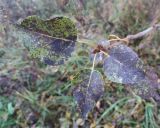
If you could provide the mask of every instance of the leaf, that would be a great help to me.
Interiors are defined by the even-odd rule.
[[[157,84],[159,83],[154,82],[148,78],[147,79],[147,75],[144,80],[141,81],[133,86],[131,86],[131,88],[135,94],[139,95],[140,96],[144,99],[148,99],[152,98],[157,101],[158,105],[160,102],[160,96],[157,91],[159,85]]]
[[[32,57],[37,58],[39,58],[49,65],[56,65],[63,64],[66,59],[71,56],[71,54],[74,50],[75,44],[77,37],[77,31],[75,25],[69,18],[63,17],[58,17],[48,20],[43,20],[39,18],[36,16],[30,16],[28,17],[22,21],[20,25],[24,28],[28,30],[30,30],[26,32],[32,31],[31,35],[30,35],[33,41],[29,47],[28,47],[31,52]],[[34,31],[34,35],[33,33]]]
[[[0,77],[0,95],[3,96],[9,96],[14,94],[16,90],[17,91],[20,91],[22,89],[23,85],[23,83],[18,80],[12,79],[11,77],[7,76],[6,76],[3,74],[1,74]],[[11,71],[10,74],[11,76]]]
[[[79,108],[81,113],[82,117],[85,119],[90,111],[94,108],[94,106],[96,103],[100,98],[103,95],[104,91],[104,84],[102,76],[98,71],[94,71],[92,74],[90,82],[90,84],[88,87],[89,76],[87,76],[85,80],[78,86],[74,89],[73,94],[74,97],[77,102]]]
[[[137,54],[130,48],[124,45],[120,44],[119,44],[115,46],[109,51],[109,57],[108,57],[104,60],[104,64],[103,66],[105,75],[106,75],[108,79],[112,81],[117,83],[121,83],[127,85],[133,85],[129,87],[131,87],[134,93],[140,96],[145,99],[153,98],[158,101],[160,101],[160,96],[157,92],[157,90],[160,86],[156,80],[157,80],[156,76],[152,73],[151,75],[151,71],[149,76],[147,72],[148,71],[144,72],[143,65]]]
[[[11,115],[14,113],[14,108],[11,102],[9,103],[8,104],[8,114]]]
[[[18,45],[24,45],[30,52],[31,57],[39,59],[47,64],[52,65],[57,65],[62,64],[70,57],[72,52],[74,51],[76,39],[77,39],[77,32],[76,28],[74,24],[69,18],[63,17],[59,17],[49,20],[45,21],[37,19],[36,20],[36,16],[31,16],[22,21],[21,25],[17,25],[6,22],[2,24],[4,32],[3,32],[6,39],[5,43],[10,44],[12,44],[9,42],[13,42],[11,48],[18,44],[13,44],[15,43],[19,43]],[[43,25],[39,28],[35,24],[34,22],[38,22],[43,21]],[[48,23],[49,25],[50,23],[50,27],[46,27]],[[31,27],[32,25],[37,27]],[[45,30],[42,29],[44,26]],[[52,24],[53,22],[52,27],[51,26],[51,22]],[[34,21],[33,23],[31,22]],[[1,23],[0,26],[1,28]],[[26,27],[29,26],[28,28]],[[49,29],[50,31],[47,30]]]
[[[124,45],[120,44],[119,44],[115,46],[109,51],[109,57],[108,57],[104,60],[104,64],[103,66],[105,75],[106,75],[108,79],[114,82],[125,84],[134,84],[138,83],[145,78],[145,74],[143,70],[143,65],[140,59],[139,59],[137,54],[130,48]]]

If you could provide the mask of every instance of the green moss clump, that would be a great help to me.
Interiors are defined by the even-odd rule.
[[[34,45],[32,48],[29,48],[31,57],[34,58],[39,58],[44,59],[42,58],[46,57],[54,61],[59,62],[63,59],[62,58],[68,57],[73,50],[74,45],[77,38],[77,30],[75,25],[69,18],[63,17],[58,17],[48,20],[43,20],[36,16],[29,16],[21,22],[21,26],[26,29],[28,29],[34,32],[43,34],[51,36],[55,38],[55,39],[57,38],[61,40],[47,40],[47,41],[42,39],[42,43],[40,40],[40,45],[35,45],[38,42],[33,42],[36,43],[32,45]],[[51,48],[53,47],[63,52],[67,52],[63,49],[67,48],[68,51],[68,55],[60,54],[60,52],[56,53],[58,51],[53,51],[55,50]],[[72,41],[65,41],[62,39],[68,39]],[[55,53],[53,55],[49,54],[49,52]],[[71,47],[70,50],[68,50],[69,48],[70,47]],[[45,40],[47,38],[46,36]],[[52,42],[47,42],[50,41]],[[66,42],[68,43],[63,43]],[[62,40],[64,41],[61,41]],[[48,45],[49,44],[51,45]]]
[[[21,26],[25,28],[32,29],[33,31],[37,31],[41,29],[42,29],[42,28],[44,25],[44,21],[39,18],[40,17],[34,16],[30,16],[28,17],[21,22]]]
[[[69,18],[63,17],[58,17],[48,20],[43,20],[36,16],[30,16],[28,17],[21,22],[21,26],[25,28],[27,28],[36,32],[38,32],[49,35],[50,36],[57,37],[57,38],[74,39],[74,41],[77,37],[77,30],[75,25]]]
[[[53,36],[62,38],[66,38],[75,37],[76,39],[77,35],[77,31],[75,25],[69,18],[63,17],[58,17],[47,21],[45,21],[46,25],[47,26],[49,27],[48,30],[49,30],[48,32]],[[54,28],[51,30],[49,29],[50,28]]]

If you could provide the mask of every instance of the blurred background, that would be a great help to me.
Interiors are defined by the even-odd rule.
[[[151,26],[160,22],[160,0],[76,0],[0,0],[0,128],[79,128],[77,127],[87,128],[160,128],[160,108],[154,100],[150,103],[137,96],[135,99],[123,85],[113,83],[106,79],[105,80],[105,93],[101,100],[97,104],[94,110],[90,113],[86,122],[83,121],[77,109],[75,101],[72,95],[73,88],[78,85],[82,78],[84,68],[89,69],[92,65],[90,62],[88,47],[81,44],[77,44],[76,49],[66,64],[58,66],[47,66],[38,60],[31,58],[26,48],[23,44],[24,38],[22,34],[23,39],[17,38],[17,33],[12,24],[18,23],[27,16],[36,15],[45,20],[50,19],[56,16],[64,16],[68,17],[75,22],[78,32],[78,36],[79,40],[84,39],[107,39],[108,35],[113,34],[123,38],[131,34],[135,34],[146,29]],[[129,46],[135,50],[144,63],[146,65],[155,72],[156,77],[160,78],[160,31],[155,30],[144,38],[135,40],[129,43]],[[132,97],[125,101],[124,97]],[[97,67],[101,71],[101,67]]]

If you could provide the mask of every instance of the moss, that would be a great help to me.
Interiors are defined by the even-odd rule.
[[[64,37],[62,38],[76,37],[77,35],[77,30],[75,29],[75,25],[69,18],[63,17],[57,17],[57,18],[47,21],[46,22],[47,26],[49,24],[51,24],[51,28],[55,29],[53,30],[55,31],[50,31],[50,29],[48,29],[49,31],[47,32],[51,33],[52,36],[61,37],[61,38]],[[50,25],[49,26],[50,28]]]
[[[42,43],[40,40],[40,44],[42,45],[36,45],[32,47],[33,48],[29,48],[31,57],[36,58],[40,58],[41,60],[44,58],[46,58],[54,62],[61,63],[65,57],[68,57],[73,50],[73,48],[75,44],[75,42],[71,42],[74,41],[77,39],[77,30],[74,23],[68,18],[64,17],[58,17],[48,20],[43,20],[39,18],[36,16],[29,16],[21,22],[21,26],[25,28],[26,29],[32,30],[32,31],[40,33],[51,36],[57,38],[67,39],[72,40],[72,41],[61,41],[61,39],[59,40],[52,40],[52,41],[53,42],[49,45],[46,45],[46,43],[49,44],[48,41],[51,41],[51,40],[47,40],[47,41],[42,39]],[[62,52],[66,52],[67,50],[69,51],[65,54]],[[67,48],[66,49],[66,50],[63,49]],[[66,42],[68,43],[63,43]],[[44,46],[43,43],[45,44]],[[34,43],[36,44],[36,42]],[[55,48],[52,48],[53,47]],[[70,47],[72,48],[69,48]],[[51,54],[52,53],[54,54]]]
[[[43,26],[44,22],[43,24],[43,20],[42,20],[36,16],[30,16],[28,17],[21,22],[21,26],[26,28],[35,30],[38,29],[39,26]]]
[[[36,16],[30,16],[28,17],[22,21],[21,26],[23,26],[24,27],[32,30],[38,32],[49,35],[54,37],[70,39],[70,38],[72,39],[76,39],[77,37],[77,32],[75,24],[68,18],[64,17],[57,17],[53,19],[47,20],[46,21],[41,19]]]
[[[43,55],[44,56],[48,55],[48,53],[47,49],[43,48],[37,48],[30,51],[30,53],[31,57],[36,58],[38,57],[39,58]]]

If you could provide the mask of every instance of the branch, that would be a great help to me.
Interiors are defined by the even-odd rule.
[[[125,39],[129,41],[132,40],[138,39],[143,37],[149,34],[151,31],[160,29],[160,24],[156,24],[152,26],[143,31],[133,35],[128,35]]]

